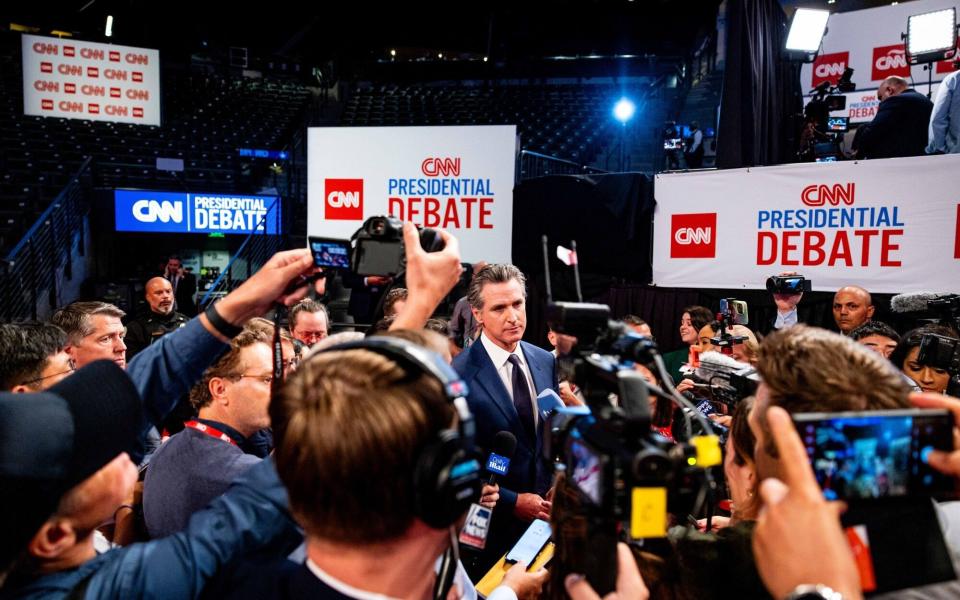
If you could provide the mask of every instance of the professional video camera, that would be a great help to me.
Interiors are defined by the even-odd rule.
[[[846,106],[846,98],[843,94],[854,91],[856,87],[852,80],[854,69],[848,67],[834,86],[829,80],[821,83],[810,91],[812,98],[804,109],[802,122],[805,128],[810,121],[814,124],[814,130],[808,139],[801,136],[801,146],[798,150],[799,157],[811,160],[815,159],[819,161],[839,159],[842,155],[840,149],[841,136],[848,130],[848,121],[844,120],[831,119],[830,115],[832,111],[844,110]]]
[[[924,334],[921,339],[920,349],[917,358],[918,364],[948,371],[953,376],[960,374],[960,339],[934,334]]]
[[[938,294],[927,292],[909,293],[899,294],[891,298],[890,306],[893,313],[912,316],[922,321],[931,321],[960,331],[960,294]]]
[[[741,401],[747,397],[755,394],[759,381],[759,377],[756,370],[752,365],[740,362],[727,355],[716,352],[708,352],[700,355],[700,364],[690,376],[693,381],[701,385],[696,386],[698,393],[705,394],[712,402],[723,404],[732,409]]]
[[[615,589],[616,573],[616,544],[620,528],[631,541],[666,536],[668,511],[677,514],[700,514],[703,508],[710,519],[716,484],[711,470],[722,462],[719,442],[710,422],[685,398],[677,393],[653,339],[638,335],[621,322],[611,321],[609,306],[597,304],[550,301],[549,276],[547,272],[547,319],[553,330],[578,338],[572,358],[575,379],[583,392],[589,411],[583,408],[560,408],[549,418],[549,441],[543,446],[546,460],[561,462],[569,480],[582,494],[581,512],[587,521],[588,564],[579,566],[601,596]],[[694,433],[687,443],[672,443],[652,430],[649,394],[682,407],[687,430]],[[662,387],[649,384],[631,363],[649,364],[660,376]],[[544,236],[544,256],[546,264],[546,240]]]
[[[310,236],[308,241],[316,266],[331,269],[351,270],[356,274],[362,276],[395,276],[405,271],[405,253],[401,220],[391,216],[376,216],[368,218],[349,240]],[[436,230],[428,228],[420,228],[420,243],[425,252],[435,252],[443,249],[444,243]]]

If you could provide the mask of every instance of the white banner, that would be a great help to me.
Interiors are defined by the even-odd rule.
[[[844,285],[858,284],[873,292],[890,293],[922,290],[940,292],[960,292],[960,188],[957,184],[960,167],[960,155],[936,156],[833,163],[803,164],[709,172],[658,175],[655,182],[656,209],[654,227],[653,278],[656,285],[672,287],[735,288],[762,289],[767,277],[785,271],[797,271],[812,280],[814,291],[833,291]]]
[[[22,41],[24,114],[28,115],[119,122],[160,126],[161,122],[160,73],[159,51],[155,50],[23,34]]]
[[[912,80],[914,89],[926,94],[929,72],[921,65],[910,66],[907,62],[901,34],[907,32],[907,21],[910,16],[955,6],[960,14],[960,0],[916,0],[868,9],[832,14],[829,18],[820,53],[813,64],[803,64],[801,71],[801,87],[807,92],[824,81],[836,82],[847,66],[854,69],[853,81],[858,91],[847,95],[847,110],[831,112],[835,116],[849,116],[852,122],[870,122],[875,114],[878,103],[875,91],[885,77],[896,75]],[[933,66],[932,81],[936,90],[936,83],[953,70],[952,61],[942,61]]]
[[[458,238],[464,262],[511,262],[513,195],[516,149],[516,126],[510,126],[360,127],[310,128],[308,132],[308,235],[342,238],[349,238],[369,216],[388,215],[426,227],[446,229]]]

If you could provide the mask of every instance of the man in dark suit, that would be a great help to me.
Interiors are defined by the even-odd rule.
[[[551,484],[551,472],[539,457],[542,443],[544,414],[539,410],[537,397],[543,390],[558,388],[555,358],[551,353],[522,341],[526,324],[525,301],[525,276],[514,265],[494,264],[483,268],[473,277],[467,297],[481,332],[476,342],[455,358],[453,366],[468,385],[470,392],[468,400],[477,428],[476,445],[488,452],[498,431],[507,431],[515,434],[517,445],[508,474],[500,479],[500,496],[494,514],[481,566],[486,568],[514,544],[533,519],[549,519],[550,503],[545,497]]]
[[[163,277],[169,281],[173,289],[175,301],[174,309],[183,314],[190,317],[197,315],[197,309],[194,298],[197,290],[196,276],[183,268],[181,258],[172,255],[168,260]]]
[[[880,104],[876,115],[870,123],[861,127],[857,135],[857,156],[861,158],[884,158],[918,156],[924,156],[927,143],[928,127],[933,106],[929,99],[909,87],[908,81],[901,77],[893,76],[886,79],[882,82],[877,94]]]

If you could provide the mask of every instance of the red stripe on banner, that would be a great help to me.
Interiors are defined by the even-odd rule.
[[[120,52],[114,51],[110,51],[109,54],[109,60],[112,62],[120,62]]]
[[[54,103],[52,99],[45,99],[41,100],[41,109],[44,110],[52,110],[54,107]]]
[[[92,104],[88,104],[88,112],[92,114],[99,114],[100,111],[99,104],[95,104],[91,103]]]
[[[53,71],[53,66],[51,62],[41,62],[40,68],[41,72],[48,73],[52,73]]]
[[[960,203],[957,206],[957,218],[955,238],[955,258],[960,260]]]
[[[132,80],[135,82],[142,82],[143,80],[143,73],[134,71],[131,76]]]
[[[76,93],[76,84],[72,83],[65,83],[64,85],[64,89],[65,93],[69,93],[72,94]]]
[[[113,97],[117,98],[121,97],[121,92],[120,88],[110,88],[110,96]]]
[[[96,67],[88,67],[87,69],[87,73],[88,77],[95,78],[99,77],[99,69]]]
[[[75,48],[72,46],[64,46],[63,49],[64,56],[68,57],[72,57],[75,56]]]
[[[137,117],[141,118],[144,116],[144,112],[143,108],[136,107],[132,109],[132,113],[133,117]]]

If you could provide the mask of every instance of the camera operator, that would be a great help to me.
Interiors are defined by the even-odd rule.
[[[900,76],[890,76],[882,82],[876,95],[880,102],[876,115],[870,123],[862,126],[858,133],[858,157],[867,159],[918,156],[925,156],[928,139],[928,126],[934,104],[925,96],[912,89],[908,81]]]

